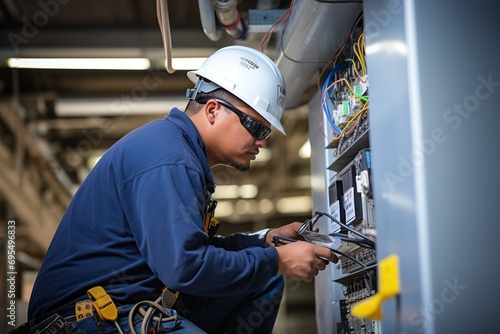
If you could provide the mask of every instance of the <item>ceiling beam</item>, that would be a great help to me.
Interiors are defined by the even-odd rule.
[[[160,32],[159,28],[125,28],[57,29],[22,26],[21,28],[12,29],[4,28],[0,29],[0,57],[131,57],[145,57],[160,60],[165,58]],[[173,57],[208,56],[220,47],[232,44],[231,40],[224,38],[216,42],[209,40],[201,29],[174,29],[172,35]]]

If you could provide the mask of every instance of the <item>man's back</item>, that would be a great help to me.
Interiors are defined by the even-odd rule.
[[[29,317],[33,318],[85,298],[87,289],[99,285],[104,286],[117,302],[122,304],[136,302],[145,298],[155,299],[160,292],[163,285],[155,276],[146,262],[149,244],[141,243],[142,226],[136,226],[134,217],[130,217],[134,211],[136,191],[165,192],[168,186],[159,186],[160,179],[154,169],[169,168],[169,164],[177,168],[189,161],[192,165],[193,159],[186,159],[194,154],[195,149],[189,146],[178,125],[165,120],[157,120],[132,132],[119,141],[104,155],[79,188],[65,214],[48,251],[38,277],[30,302]],[[141,183],[156,184],[154,189],[133,189],[133,183],[137,178],[141,178]],[[162,217],[157,216],[159,211],[151,210],[149,220],[160,225]],[[190,167],[195,169],[202,165],[198,161],[198,166]],[[43,286],[43,289],[37,289],[37,285]],[[144,181],[147,177],[155,180]]]

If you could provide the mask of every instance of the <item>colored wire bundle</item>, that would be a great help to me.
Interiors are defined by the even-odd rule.
[[[353,89],[354,81],[363,84],[367,84],[366,73],[364,32],[363,27],[359,25],[362,19],[362,14],[357,20],[350,32],[349,37],[343,44],[341,48],[324,68],[318,77],[318,86],[321,90],[321,113],[323,114],[331,129],[336,135],[333,141],[339,141],[342,136],[350,135],[361,123],[362,118],[360,116],[366,113],[368,109],[368,96],[363,96],[358,86],[356,86],[356,90]],[[332,115],[331,105],[336,110],[338,102],[347,103],[344,108],[347,108],[344,115],[337,114],[334,120]],[[324,81],[320,88],[321,78],[328,67],[338,62],[330,71]],[[339,63],[340,57],[343,53],[347,56]],[[365,91],[365,86],[360,89]],[[352,74],[347,72],[352,70]],[[345,48],[349,45],[348,49]]]

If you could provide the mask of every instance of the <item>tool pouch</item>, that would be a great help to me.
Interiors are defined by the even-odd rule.
[[[204,228],[205,232],[209,235],[209,238],[212,238],[216,233],[219,227],[219,221],[214,217],[215,215],[215,210],[217,205],[217,201],[215,200],[210,200],[210,201],[207,206],[205,215],[204,224]]]

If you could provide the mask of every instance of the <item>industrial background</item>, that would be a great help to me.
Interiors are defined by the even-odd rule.
[[[0,190],[0,215],[3,227],[10,218],[16,222],[17,298],[26,301],[32,281],[60,219],[74,192],[102,153],[118,139],[133,129],[154,119],[164,117],[172,107],[185,108],[185,89],[193,87],[183,69],[168,73],[165,67],[165,52],[158,20],[156,1],[124,0],[75,0],[33,1],[0,1],[1,46],[0,53],[0,138],[1,165]],[[329,33],[336,43],[318,50],[319,43],[311,46],[312,53],[306,49],[293,51],[301,58],[285,60],[297,82],[288,86],[289,109],[282,120],[288,136],[273,133],[268,142],[268,149],[262,151],[249,172],[241,173],[225,168],[215,168],[213,172],[218,186],[218,217],[223,223],[220,232],[225,234],[240,231],[249,231],[269,226],[277,226],[293,221],[302,221],[311,215],[309,160],[307,154],[302,157],[297,153],[308,140],[307,110],[304,105],[315,90],[314,76],[321,62],[326,63],[337,45],[345,39],[350,27],[342,19],[342,31]],[[247,45],[259,49],[265,34],[290,6],[290,1],[238,1],[238,10],[245,24],[243,35],[233,38],[220,29],[208,37],[201,22],[212,19],[209,11],[200,7],[197,0],[168,1],[168,10],[173,58],[206,57],[221,47],[234,44]],[[140,70],[25,69],[12,67],[6,63],[9,58],[146,58],[151,66]],[[291,282],[287,291],[287,307],[283,308],[282,326],[300,332],[315,331],[313,284]],[[277,45],[284,26],[279,25],[264,50],[273,60],[278,56]],[[289,318],[285,313],[296,312],[300,317]],[[6,228],[2,228],[2,243],[6,242]],[[296,66],[308,68],[304,74]],[[241,193],[250,188],[250,194]]]
[[[495,333],[495,298],[498,228],[496,210],[500,179],[495,177],[500,77],[498,35],[500,29],[493,1],[464,1],[426,3],[409,0],[342,1],[338,0],[192,0],[175,1],[129,0],[0,0],[0,271],[1,307],[0,332],[8,331],[10,301],[16,300],[16,322],[22,322],[31,286],[52,236],[74,192],[103,152],[130,130],[167,114],[171,107],[185,107],[184,91],[192,86],[178,60],[207,57],[222,46],[238,44],[260,49],[276,62],[285,77],[288,104],[282,120],[287,136],[274,132],[249,172],[241,173],[225,168],[214,168],[222,234],[277,226],[310,218],[317,210],[331,215],[318,219],[319,232],[342,233],[344,240],[336,239],[334,248],[349,255],[317,276],[314,283],[288,281],[275,333]],[[139,59],[143,66],[135,69],[106,69],[65,69],[41,68],[41,58],[100,58]],[[213,5],[233,5],[241,19],[237,25]],[[158,2],[168,9],[161,26],[158,19]],[[27,69],[19,61],[36,58],[35,66]],[[173,71],[165,61],[166,53],[172,58]],[[358,301],[366,301],[363,308],[354,309]],[[334,218],[349,226],[340,228]],[[227,19],[223,30],[219,23]],[[345,241],[360,236],[362,240]]]

